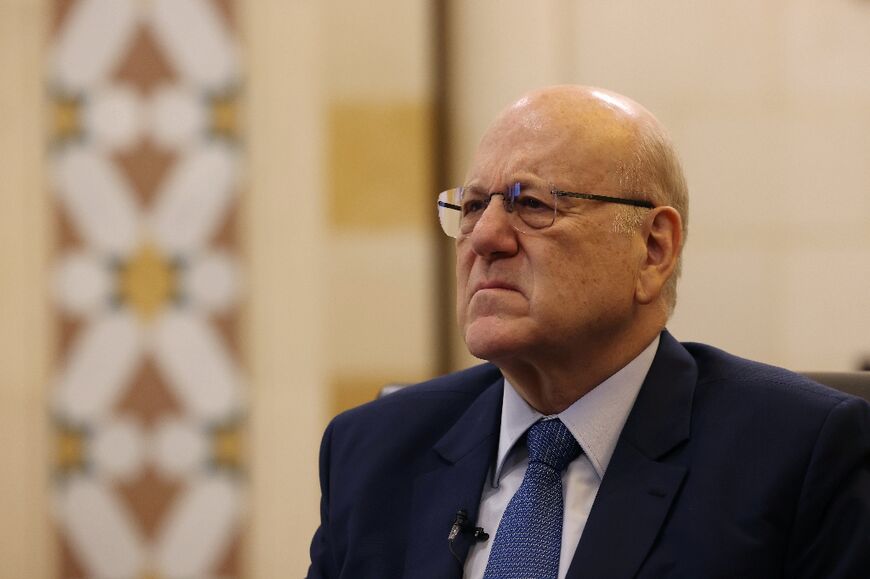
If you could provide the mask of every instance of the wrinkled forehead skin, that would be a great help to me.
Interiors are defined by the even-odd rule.
[[[504,110],[495,120],[482,138],[466,179],[466,185],[472,184],[496,190],[503,187],[520,172],[529,171],[561,187],[582,186],[600,193],[617,191],[627,187],[628,174],[636,165],[638,140],[641,129],[658,129],[658,122],[645,108],[624,96],[602,89],[580,86],[555,86],[529,93]]]

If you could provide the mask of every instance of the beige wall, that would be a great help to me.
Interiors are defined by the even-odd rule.
[[[309,542],[319,520],[319,488],[317,484],[317,449],[327,416],[327,349],[323,329],[326,269],[323,152],[322,15],[316,3],[259,0],[243,3],[248,71],[247,133],[250,155],[248,192],[243,211],[249,273],[249,300],[246,348],[252,381],[251,434],[251,509],[247,551],[249,576],[264,579],[303,575],[307,567]]]
[[[1,0],[0,5],[0,68],[5,74],[0,91],[0,266],[0,427],[0,548],[0,577],[14,579],[25,577],[36,579],[48,578],[53,568],[48,519],[48,472],[49,440],[45,389],[50,338],[46,305],[46,267],[49,248],[47,199],[42,174],[43,150],[42,113],[41,56],[44,25],[44,4],[31,0]]]
[[[249,553],[252,577],[283,577],[305,573],[309,540],[318,522],[317,445],[328,416],[373,398],[380,387],[391,381],[417,381],[432,375],[434,320],[431,305],[436,287],[432,274],[431,122],[428,3],[422,0],[351,3],[335,1],[303,3],[246,1],[250,127],[251,182],[246,223],[251,269],[249,348],[254,392],[252,486],[253,504]]]
[[[431,165],[432,135],[430,3],[424,0],[353,2],[330,0],[322,3],[324,22],[324,99],[327,145],[325,162],[328,209],[326,256],[327,271],[325,331],[328,339],[332,413],[371,400],[385,383],[420,381],[434,373],[435,318],[432,306],[438,285],[434,277],[433,219],[435,215]]]

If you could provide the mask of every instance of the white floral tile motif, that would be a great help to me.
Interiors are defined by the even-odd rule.
[[[58,379],[54,386],[55,413],[66,421],[80,425],[96,424],[110,412],[132,375],[142,351],[143,332],[132,313],[126,310],[93,317],[82,332],[66,360],[59,366]]]
[[[155,241],[166,252],[172,254],[186,254],[201,250],[220,223],[233,195],[238,176],[238,152],[233,147],[221,142],[214,142],[201,146],[179,160],[174,172],[168,176],[159,192],[152,211],[148,218],[149,229],[153,232]]]
[[[141,471],[146,458],[145,451],[145,442],[142,430],[138,423],[124,416],[114,416],[96,430],[94,438],[90,445],[91,460],[98,475],[107,479],[129,480],[137,476]]]
[[[47,90],[52,97],[51,187],[57,208],[76,235],[64,242],[55,259],[52,291],[59,317],[75,321],[71,340],[60,351],[52,387],[51,411],[56,423],[54,510],[57,526],[78,568],[89,577],[232,578],[241,571],[220,566],[237,540],[244,506],[244,478],[239,476],[246,387],[243,372],[214,316],[233,316],[242,292],[241,269],[233,243],[220,233],[234,210],[243,153],[236,124],[240,66],[236,36],[211,0],[76,0],[69,8],[52,39],[47,56]]]
[[[173,313],[164,316],[157,322],[154,335],[154,351],[158,362],[171,382],[177,385],[178,393],[185,405],[188,412],[205,422],[214,422],[231,417],[241,406],[241,378],[230,357],[226,354],[212,329],[199,316]]]
[[[121,58],[141,16],[137,0],[80,0],[73,8],[67,17],[64,25],[54,39],[49,58],[49,74],[54,83],[69,92],[84,92],[92,90],[98,84],[107,81],[113,68]]]
[[[69,146],[58,154],[54,163],[54,185],[59,201],[79,232],[86,240],[90,247],[106,256],[123,257],[132,252],[138,242],[139,217],[134,196],[128,183],[119,169],[107,157],[88,145]]]
[[[55,264],[54,287],[54,292],[59,306],[66,311],[75,316],[82,317],[93,317],[106,305],[107,297],[111,294],[113,281],[111,273],[97,252],[89,250],[71,250],[65,254],[61,260]]]
[[[241,496],[237,489],[238,481],[224,473],[216,476],[203,477],[189,485],[187,493],[179,500],[179,505],[166,522],[166,529],[155,547],[157,566],[167,577],[199,577],[206,573],[231,538],[234,526],[241,509]]]
[[[142,119],[142,106],[140,97],[131,87],[120,84],[104,85],[103,90],[95,90],[84,111],[84,125],[89,128],[95,144],[102,149],[106,150],[125,149],[131,147],[143,132]]]
[[[56,515],[62,531],[66,534],[81,561],[95,577],[135,577],[146,562],[146,546],[109,485],[98,477],[76,474],[57,489]]]
[[[212,3],[206,0],[153,0],[153,10],[150,14],[150,21],[155,31],[166,47],[169,55],[186,80],[205,89],[218,90],[231,84],[238,76],[238,58],[236,46],[213,7]]]
[[[148,126],[154,140],[162,146],[169,149],[178,149],[189,146],[207,131],[209,120],[207,107],[203,106],[203,96],[193,86],[184,84],[176,84],[162,86],[156,90],[151,100],[151,105],[148,113]]]
[[[153,438],[151,442],[151,451],[152,459],[164,476],[180,478],[195,474],[201,465],[207,462],[209,454],[209,440],[206,432],[199,428],[196,421],[174,418],[166,418],[155,429]]]
[[[241,275],[238,270],[238,265],[229,253],[219,250],[215,250],[201,256],[191,264],[182,282],[184,294],[190,296],[192,305],[207,313],[223,313],[227,311],[236,303],[237,297],[242,290],[240,286]]]

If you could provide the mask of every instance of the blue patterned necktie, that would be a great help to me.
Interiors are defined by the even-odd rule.
[[[483,579],[557,579],[561,547],[561,540],[564,510],[561,478],[562,472],[580,453],[580,446],[559,418],[537,422],[527,432],[529,464],[521,485],[508,504],[497,531]]]

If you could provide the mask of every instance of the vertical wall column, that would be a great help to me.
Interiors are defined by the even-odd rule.
[[[259,579],[281,579],[306,573],[310,538],[319,521],[317,450],[325,422],[328,393],[324,336],[324,276],[327,270],[322,159],[323,141],[321,27],[321,3],[278,0],[248,0],[244,2],[246,51],[249,73],[246,110],[250,176],[244,206],[243,235],[246,240],[249,269],[248,308],[244,343],[252,380],[251,435],[251,490],[252,506],[247,545],[247,576]]]
[[[29,0],[0,0],[0,70],[4,71],[3,87],[0,91],[0,262],[0,427],[0,559],[0,578],[19,578],[48,579],[53,571],[52,545],[48,509],[48,426],[45,409],[45,385],[49,361],[47,345],[51,342],[45,290],[49,239],[48,202],[43,180],[43,117],[42,52],[44,44],[45,2]]]
[[[436,217],[431,158],[432,114],[430,55],[431,15],[426,0],[372,0],[365,3],[327,0],[318,3],[323,9],[325,34],[322,42],[325,73],[326,188],[328,245],[328,308],[325,321],[330,350],[329,367],[332,398],[331,413],[372,400],[382,386],[390,382],[416,382],[433,376],[435,359],[432,232]]]
[[[250,390],[240,346],[240,305],[245,287],[239,228],[245,143],[238,110],[245,74],[239,50],[239,27],[235,2],[219,0],[55,0],[50,3],[48,47],[44,65],[49,110],[47,164],[56,239],[48,287],[53,298],[52,321],[58,335],[46,412],[53,422],[51,463],[52,509],[59,544],[59,577],[237,577],[241,572],[242,525],[247,503],[245,428]]]

